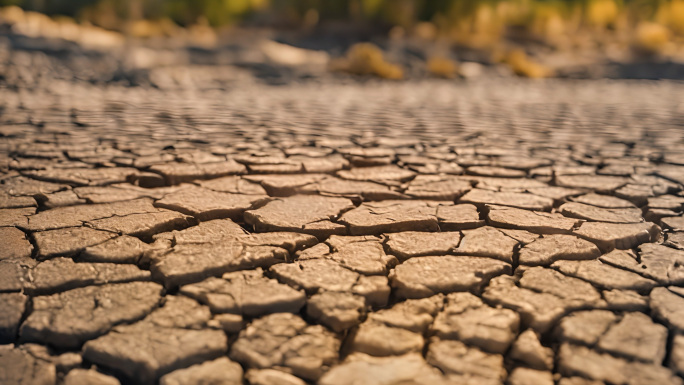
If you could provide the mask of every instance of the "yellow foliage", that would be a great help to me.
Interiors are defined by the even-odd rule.
[[[437,28],[434,23],[426,22],[422,22],[417,24],[413,27],[413,34],[417,37],[424,40],[434,40],[437,36]]]
[[[156,20],[156,21],[141,19],[143,20],[136,20],[129,22],[126,28],[126,32],[131,36],[144,38],[164,36],[172,36],[177,32],[178,28],[171,20],[167,19]]]
[[[512,50],[504,57],[503,61],[508,64],[516,75],[531,78],[543,78],[551,76],[554,73],[547,67],[530,59],[523,50]]]
[[[532,31],[536,34],[547,39],[552,40],[558,39],[565,31],[565,23],[560,12],[556,7],[549,5],[538,5],[535,9],[531,26]]]
[[[504,18],[507,11],[506,7],[495,7],[489,4],[478,4],[472,14],[468,14],[457,19],[453,23],[450,19],[442,23],[446,28],[451,38],[456,42],[461,45],[477,49],[490,48],[499,42],[506,26],[506,21]]]
[[[432,57],[427,62],[427,70],[432,76],[451,79],[456,77],[458,70],[458,66],[454,61],[447,58],[441,57]]]
[[[645,53],[654,54],[662,52],[670,39],[670,31],[663,25],[651,22],[640,22],[637,27],[636,31],[635,42],[634,40],[635,47]]]
[[[496,11],[493,7],[486,5],[480,5],[477,9],[474,15],[473,24],[473,31],[483,33],[499,32],[500,28],[500,24],[497,16]]]
[[[374,75],[382,78],[391,79],[403,79],[403,70],[398,66],[385,61],[381,50],[375,45],[371,43],[357,43],[350,48],[344,58],[338,58],[330,61],[329,67],[331,71],[351,73],[357,75]]]
[[[361,7],[362,11],[365,16],[369,16],[376,15],[380,10],[383,4],[383,0],[362,0],[361,3]]]
[[[232,15],[237,15],[245,13],[250,10],[252,5],[251,1],[247,0],[231,0],[229,1],[224,1],[223,4],[225,11]]]
[[[589,2],[587,10],[587,22],[592,25],[600,27],[606,27],[613,24],[618,17],[619,11],[617,4],[614,0],[593,0]]]
[[[674,0],[662,4],[657,11],[656,20],[661,23],[669,27],[673,32],[684,35],[684,0]]]
[[[269,6],[269,0],[252,0],[250,1],[252,9],[263,9]]]

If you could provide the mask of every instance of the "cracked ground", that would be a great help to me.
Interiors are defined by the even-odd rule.
[[[171,88],[112,84],[45,76],[43,56],[23,53],[31,65],[13,64],[19,78],[6,77],[0,96],[0,384],[234,384],[273,385],[508,384],[512,385],[681,384],[684,371],[684,157],[683,84],[674,82],[519,80],[508,78],[467,81],[353,82],[327,78],[272,86],[256,81],[244,69],[234,68],[228,86],[216,88],[208,79],[226,75],[192,64],[178,71],[189,81]]]

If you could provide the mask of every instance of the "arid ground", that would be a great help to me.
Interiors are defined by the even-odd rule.
[[[395,82],[331,75],[310,60],[288,66],[268,52],[231,47],[220,52],[137,47],[110,52],[86,50],[74,43],[4,36],[0,41],[0,344],[0,384],[183,384],[320,385],[499,384],[521,385],[682,384],[684,361],[684,83],[676,81],[521,79],[484,68],[478,76],[455,80],[417,79]]]

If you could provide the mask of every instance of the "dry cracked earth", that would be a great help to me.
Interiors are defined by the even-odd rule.
[[[133,87],[56,78],[0,87],[0,344],[0,384],[213,384],[290,385],[505,384],[516,385],[681,384],[684,371],[684,127],[681,99],[684,84],[671,82],[529,82],[515,79],[458,83],[423,81],[402,83],[318,81],[271,86],[250,80],[236,67],[227,88],[191,87],[212,76],[205,67],[187,67],[182,74],[193,80],[170,91],[161,87]]]

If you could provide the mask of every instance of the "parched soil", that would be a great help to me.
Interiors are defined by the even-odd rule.
[[[684,373],[684,84],[673,82],[522,80],[502,78],[456,81],[379,82],[322,78],[267,85],[243,68],[193,65],[155,69],[156,84],[138,86],[61,77],[35,53],[23,68],[14,64],[0,92],[0,344],[0,384],[322,384],[681,384]]]

